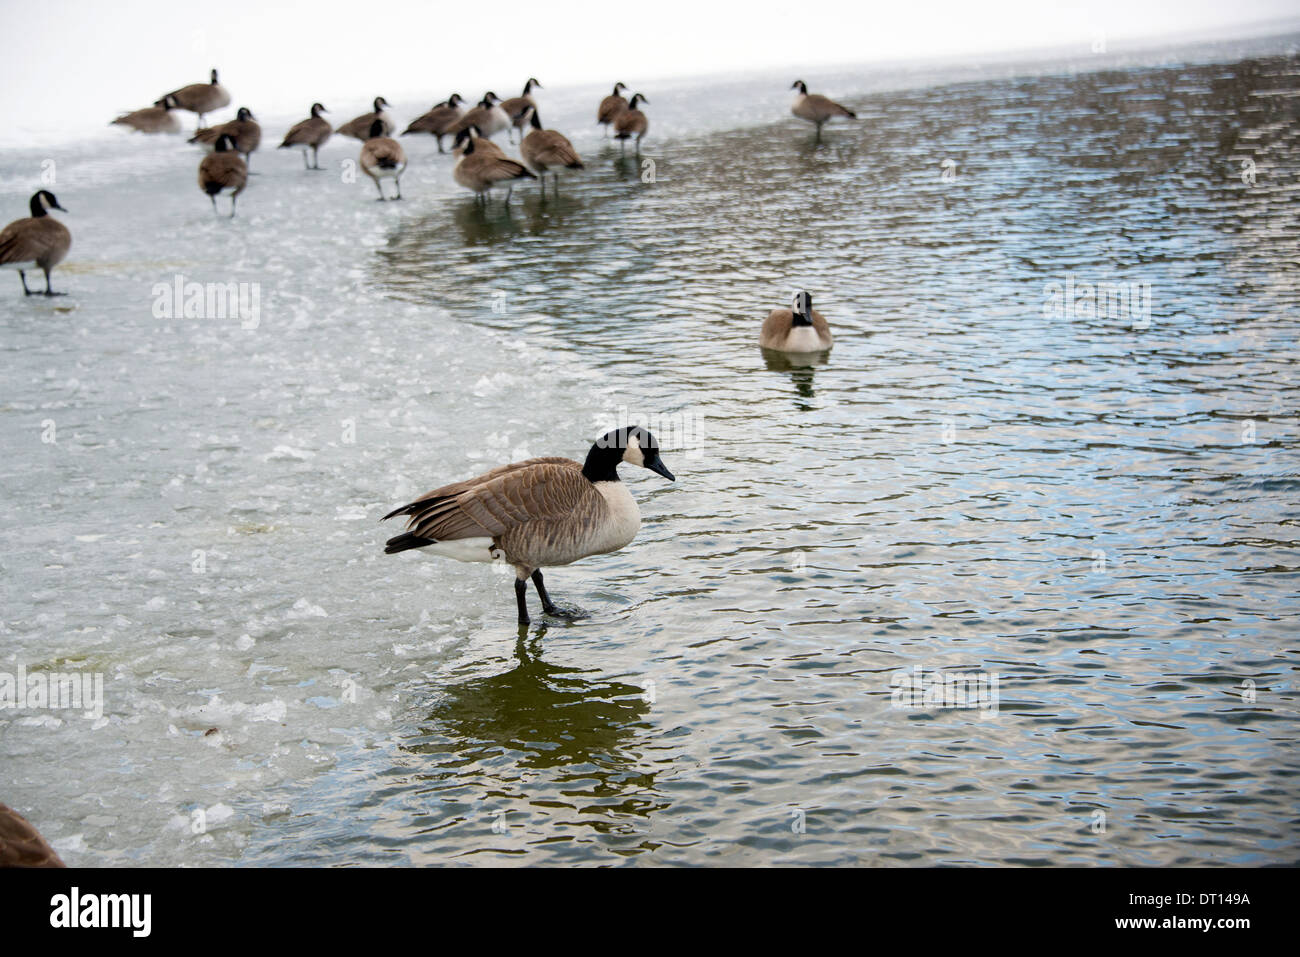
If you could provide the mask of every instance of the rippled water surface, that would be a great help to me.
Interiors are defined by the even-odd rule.
[[[180,141],[106,135],[91,143],[0,152],[0,200],[14,219],[52,158],[75,249],[54,278],[66,300],[21,299],[14,277],[0,276],[2,486],[0,669],[102,672],[107,703],[101,721],[52,710],[0,710],[1,799],[29,814],[74,864],[254,864],[1297,864],[1296,672],[1300,511],[1297,314],[1300,297],[1300,61],[1285,39],[1268,49],[918,76],[849,71],[809,81],[857,109],[859,122],[828,128],[821,142],[787,113],[786,76],[646,88],[651,128],[640,159],[602,140],[589,118],[602,90],[544,91],[543,119],[570,134],[589,166],[543,202],[532,183],[483,210],[457,188],[430,140],[411,142],[404,203],[376,204],[369,183],[344,182],[354,146],[335,139],[311,174],[294,154],[259,151],[238,220],[215,219],[193,182],[198,156]],[[510,579],[488,568],[382,554],[382,513],[431,487],[528,454],[583,455],[595,434],[638,415],[659,428],[677,483],[625,473],[645,521],[631,548],[548,573],[550,590],[590,616],[516,632]],[[756,348],[757,325],[796,288],[809,289],[837,335],[826,361],[791,365]],[[155,285],[175,279],[259,283],[260,320],[157,318]],[[895,676],[915,670],[997,676],[997,710],[895,707]],[[1137,308],[1054,313],[1055,290],[1092,283],[1138,289]]]

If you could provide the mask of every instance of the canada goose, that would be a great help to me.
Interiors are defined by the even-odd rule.
[[[833,343],[828,323],[822,314],[813,309],[810,294],[804,291],[795,293],[791,309],[773,309],[763,324],[759,338],[759,345],[764,348],[787,353],[811,353],[829,350]]]
[[[514,143],[514,129],[523,130],[527,124],[526,112],[529,107],[536,107],[536,103],[531,94],[533,86],[541,88],[541,83],[534,78],[529,78],[524,87],[521,96],[508,98],[499,105],[511,120],[510,139]]]
[[[370,131],[370,138],[365,141],[361,149],[360,158],[361,169],[376,183],[380,202],[385,200],[381,182],[381,178],[393,178],[396,185],[396,200],[402,199],[400,191],[400,176],[407,166],[407,159],[403,149],[397,141],[386,136],[383,121],[376,119],[372,124]]]
[[[369,133],[374,122],[379,121],[383,124],[383,136],[388,136],[393,132],[394,126],[385,111],[389,105],[381,95],[374,99],[372,112],[359,116],[336,128],[335,132],[347,136],[364,141],[370,138]]]
[[[180,119],[171,112],[179,107],[174,94],[168,94],[150,107],[124,114],[109,123],[112,125],[121,125],[129,127],[134,131],[151,134],[158,133],[174,134],[181,132]]]
[[[0,267],[16,269],[19,273],[25,295],[35,294],[26,286],[25,271],[34,267],[41,267],[46,279],[45,296],[65,295],[52,291],[50,284],[51,270],[66,257],[71,245],[71,236],[68,228],[47,214],[50,209],[58,209],[67,213],[51,192],[41,189],[31,197],[29,205],[32,216],[12,221],[0,233]]]
[[[431,554],[469,562],[505,561],[516,568],[515,591],[520,625],[529,624],[525,584],[531,576],[546,614],[558,612],[546,591],[540,569],[570,563],[585,557],[616,551],[631,543],[641,523],[637,504],[619,478],[617,467],[622,463],[644,467],[672,481],[676,480],[661,460],[658,444],[648,430],[633,426],[610,431],[593,444],[583,464],[561,457],[540,457],[502,466],[474,478],[439,488],[383,517],[408,516],[406,532],[386,541],[385,554],[426,547]]]
[[[484,137],[490,137],[510,126],[510,118],[500,106],[500,98],[490,90],[479,103],[467,112],[448,131],[456,134],[472,126],[476,126]]]
[[[621,147],[629,137],[636,135],[636,149],[639,154],[639,144],[648,129],[648,120],[645,115],[638,107],[639,102],[649,102],[641,94],[637,93],[632,98],[628,105],[627,109],[618,114],[614,124],[615,135],[621,142]]]
[[[506,158],[505,151],[492,141],[482,137],[479,129],[475,126],[471,126],[457,133],[453,142],[452,153],[458,156],[462,156],[467,143],[472,139],[475,144],[475,152]]]
[[[0,868],[59,868],[66,866],[50,845],[28,821],[7,805],[0,803]]]
[[[214,127],[197,130],[195,134],[188,142],[206,147],[210,150],[214,148],[217,140],[221,135],[228,135],[234,142],[236,151],[244,156],[245,162],[251,164],[251,152],[257,149],[260,144],[261,128],[254,116],[248,108],[242,107],[238,110],[236,119]]]
[[[483,149],[490,142],[471,134],[465,140],[461,156],[453,170],[453,176],[457,183],[474,192],[477,200],[487,201],[487,195],[496,184],[504,182],[508,184],[507,203],[510,197],[513,180],[537,177],[520,163],[502,155],[499,148]]]
[[[464,102],[458,93],[454,93],[445,101],[438,104],[412,122],[401,135],[424,132],[433,135],[436,139],[439,153],[445,152],[442,142],[443,136],[453,132],[452,127],[463,117],[465,110],[459,105]]]
[[[217,211],[216,198],[218,194],[229,191],[231,199],[231,218],[235,217],[237,196],[246,187],[248,171],[246,163],[237,153],[234,138],[227,134],[220,134],[217,139],[214,152],[204,157],[199,165],[198,174],[199,187],[211,198],[214,212]]]
[[[329,112],[318,102],[312,105],[309,118],[298,123],[291,127],[279,148],[302,146],[305,169],[319,170],[318,151],[332,135],[331,125],[319,115],[324,112]],[[312,165],[308,166],[307,151],[310,147],[312,154]]]
[[[794,116],[815,124],[819,140],[822,125],[834,117],[856,118],[856,114],[850,110],[824,96],[817,94],[808,94],[806,85],[803,80],[798,80],[790,87],[799,91],[794,100],[791,110]]]
[[[210,75],[210,84],[191,84],[174,91],[166,96],[174,97],[179,108],[196,113],[201,128],[205,114],[230,105],[230,94],[218,83],[218,72],[214,67]]]
[[[626,85],[618,81],[614,86],[612,94],[603,98],[598,108],[597,121],[603,128],[603,134],[607,137],[609,133],[609,127],[617,118],[620,114],[628,108],[628,102],[621,94],[621,90],[626,89]]]
[[[569,140],[557,131],[543,129],[536,107],[530,107],[526,110],[532,130],[523,138],[520,149],[523,162],[538,175],[543,194],[545,190],[545,174],[549,169],[558,190],[558,172],[551,167],[562,167],[570,169],[583,169],[584,165]]]

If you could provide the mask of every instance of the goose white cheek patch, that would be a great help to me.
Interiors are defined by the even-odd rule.
[[[628,437],[628,444],[623,456],[623,461],[632,465],[644,467],[645,460],[643,451],[636,436],[630,434]]]

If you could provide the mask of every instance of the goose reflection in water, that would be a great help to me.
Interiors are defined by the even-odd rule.
[[[826,365],[829,360],[829,352],[807,353],[789,353],[763,348],[761,352],[767,369],[773,372],[789,372],[798,397],[811,400],[815,398],[814,381],[816,367]],[[802,403],[796,403],[796,407],[801,411],[810,411],[812,406]]]
[[[503,672],[439,685],[434,704],[420,727],[421,737],[402,746],[405,751],[431,759],[431,765],[419,775],[449,802],[468,804],[466,817],[477,824],[500,814],[507,828],[536,824],[534,801],[545,795],[545,840],[582,840],[586,832],[633,837],[623,852],[652,848],[634,839],[646,832],[646,818],[666,806],[644,752],[654,729],[648,718],[651,694],[641,687],[597,676],[597,671],[549,664],[541,656],[545,625],[518,640],[515,666]]]

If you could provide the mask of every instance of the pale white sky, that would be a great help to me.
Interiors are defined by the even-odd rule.
[[[1084,49],[1099,29],[1112,41],[1192,33],[1249,34],[1251,25],[1300,15],[1296,0],[916,0],[810,0],[719,2],[708,0],[644,0],[592,2],[494,0],[490,3],[339,0],[229,0],[201,5],[165,0],[0,0],[0,128],[11,145],[14,131],[102,127],[121,110],[144,107],[168,89],[203,80],[213,64],[239,101],[255,100],[267,115],[299,113],[314,99],[345,110],[375,95],[440,99],[453,88],[470,97],[489,87],[508,97],[529,74],[552,86],[620,79],[635,84],[657,78],[784,67],[813,74],[819,64],[863,63],[1076,45]]]

